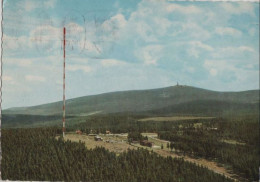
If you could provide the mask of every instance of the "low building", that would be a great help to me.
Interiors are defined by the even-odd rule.
[[[217,128],[211,127],[213,128],[207,128],[207,130],[216,131],[219,129]]]
[[[95,141],[103,141],[103,140],[100,136],[96,136],[94,137]]]
[[[87,136],[97,136],[97,134],[92,134],[92,133]]]
[[[82,135],[82,131],[78,130],[76,130],[76,134]]]
[[[157,149],[161,149],[161,146],[155,145],[153,145],[152,148]]]
[[[147,140],[142,140],[141,142],[140,140],[140,145],[144,146],[151,147],[154,145],[153,143]]]
[[[108,130],[106,130],[106,134],[110,134],[112,133]]]
[[[138,144],[140,142],[138,141],[132,141],[133,144]]]

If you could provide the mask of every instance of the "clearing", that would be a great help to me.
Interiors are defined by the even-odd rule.
[[[97,147],[101,147],[101,146],[109,150],[110,151],[114,152],[117,154],[121,153],[128,150],[129,149],[134,149],[136,148],[132,146],[127,143],[127,135],[119,135],[121,134],[113,135],[114,134],[108,135],[100,134],[99,136],[103,138],[103,141],[96,141],[94,140],[94,136],[89,136],[84,134],[80,135],[72,133],[67,133],[65,136],[65,140],[70,140],[76,142],[80,142],[78,141],[84,142],[87,148],[89,149],[93,149]]]
[[[237,145],[246,145],[246,143],[235,141],[237,140],[233,140],[229,139],[230,140],[225,139],[221,141],[224,142],[228,144]]]
[[[101,137],[102,137],[103,141],[95,141],[94,136],[90,136],[83,134],[81,135],[73,133],[67,133],[65,137],[65,140],[70,140],[76,142],[80,142],[78,141],[84,142],[86,146],[88,149],[92,149],[96,147],[101,147],[101,146],[107,149],[112,152],[114,152],[118,155],[121,153],[130,149],[144,148],[149,150],[152,151],[152,150],[160,155],[165,157],[169,156],[173,157],[182,158],[186,161],[187,161],[206,167],[210,170],[214,171],[214,172],[225,176],[234,180],[235,181],[239,181],[236,179],[243,181],[246,179],[242,179],[238,176],[232,173],[232,171],[228,170],[224,167],[213,161],[209,161],[205,159],[202,159],[192,158],[188,156],[180,155],[170,151],[171,150],[167,148],[167,145],[168,141],[159,139],[156,137],[158,137],[157,133],[142,133],[143,136],[147,136],[149,141],[153,142],[154,146],[152,148],[140,145],[139,143],[135,144],[129,144],[127,141],[127,133],[121,134],[107,134],[109,135],[101,134],[97,135]],[[163,146],[163,149],[161,149],[161,146]]]
[[[172,116],[170,117],[152,117],[140,119],[137,121],[173,121],[188,120],[203,119],[212,119],[215,117],[205,117],[201,116],[203,117],[195,116]]]

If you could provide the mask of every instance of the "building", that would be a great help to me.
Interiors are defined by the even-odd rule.
[[[92,134],[92,133],[87,136],[97,136],[97,134]]]
[[[95,141],[103,141],[103,140],[100,136],[96,136],[94,137]]]
[[[151,147],[154,145],[153,143],[148,141],[149,140],[142,140],[141,142],[140,140],[140,145],[144,146]]]
[[[82,131],[78,130],[76,130],[76,134],[82,135]]]
[[[110,134],[112,133],[108,130],[106,130],[106,134]]]
[[[133,140],[135,141],[132,141],[133,144],[138,144],[140,142]]]
[[[152,148],[155,149],[161,149],[161,146],[155,145],[153,145]]]

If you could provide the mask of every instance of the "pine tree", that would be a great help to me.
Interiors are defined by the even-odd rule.
[[[174,147],[174,143],[172,142],[170,142],[170,146],[171,150],[172,151]]]

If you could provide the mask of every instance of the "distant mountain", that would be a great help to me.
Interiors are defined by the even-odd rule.
[[[173,86],[169,87],[156,89],[146,90],[122,91],[82,97],[66,100],[66,115],[86,115],[90,113],[107,113],[130,112],[151,112],[165,114],[177,113],[186,110],[185,112],[199,113],[202,112],[209,113],[215,110],[220,112],[227,111],[231,108],[233,109],[231,110],[248,108],[247,109],[258,107],[259,101],[259,90],[254,90],[238,92],[219,92],[198,88],[187,86]],[[12,114],[35,115],[61,115],[62,111],[62,101],[30,107],[14,108],[3,110],[3,114]]]

